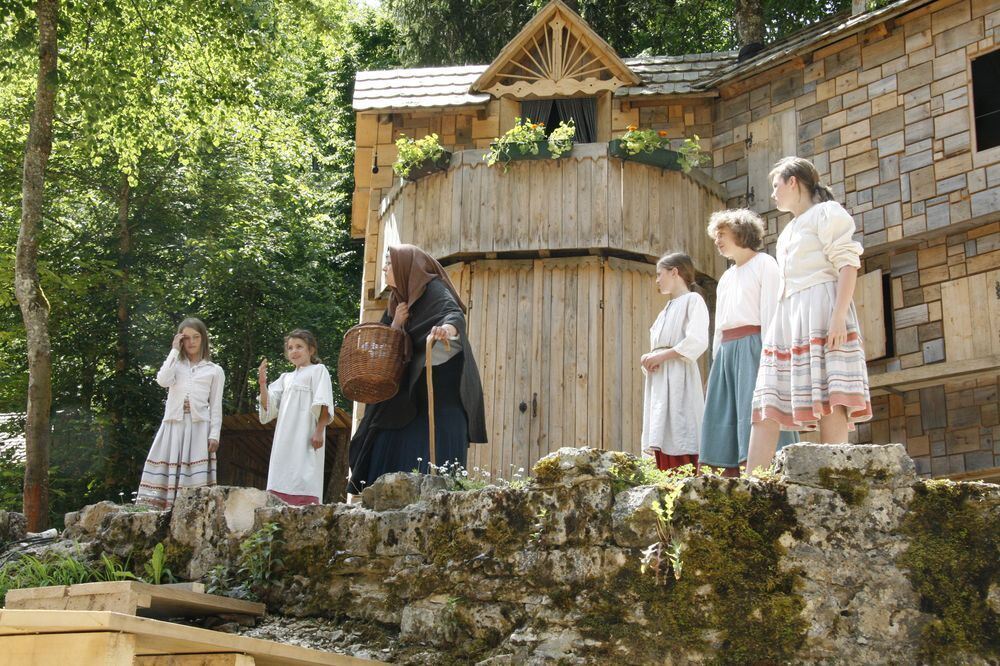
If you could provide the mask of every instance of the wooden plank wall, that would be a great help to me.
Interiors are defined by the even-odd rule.
[[[480,370],[485,395],[488,444],[470,448],[468,466],[508,478],[523,467],[526,474],[537,460],[563,446],[589,446],[640,453],[643,383],[639,359],[649,348],[648,329],[666,300],[655,293],[654,266],[640,262],[592,257],[551,259],[476,261],[457,271],[466,277],[472,306],[469,316],[469,332]]]
[[[418,245],[439,259],[504,252],[603,249],[619,250],[655,257],[669,251],[685,251],[693,257],[699,269],[712,275],[716,252],[704,231],[710,213],[723,207],[715,193],[681,173],[609,158],[605,144],[587,144],[575,147],[572,156],[564,159],[510,162],[507,169],[487,166],[479,150],[455,153],[450,170],[397,186],[382,203],[379,226],[379,265],[385,237]]]

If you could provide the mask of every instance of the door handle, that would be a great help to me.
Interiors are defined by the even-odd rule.
[[[532,417],[536,417],[537,415],[537,393],[534,393],[532,399]]]

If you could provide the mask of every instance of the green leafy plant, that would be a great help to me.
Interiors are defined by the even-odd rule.
[[[574,121],[572,119],[567,122],[560,122],[558,126],[551,132],[548,138],[548,147],[553,160],[572,150],[576,130]]]
[[[163,542],[157,543],[154,548],[149,561],[145,563],[144,568],[146,576],[145,580],[150,583],[157,585],[161,585],[165,575],[170,582],[174,582],[175,579],[171,571],[166,566],[166,560]]]
[[[235,569],[220,564],[212,569],[206,578],[207,592],[221,594],[240,599],[259,600],[261,592],[270,582],[276,568],[282,565],[282,560],[275,554],[282,541],[280,537],[280,525],[270,521],[245,539],[240,545]]]
[[[78,584],[82,583],[124,580],[131,580],[136,577],[127,569],[127,562],[123,564],[114,558],[102,554],[100,566],[93,566],[77,554],[48,552],[37,557],[26,555],[0,566],[0,600],[12,589]]]
[[[404,179],[408,177],[413,169],[429,161],[436,161],[442,158],[446,151],[439,141],[437,133],[425,136],[421,139],[415,139],[403,135],[396,141],[397,153],[397,158],[393,165],[394,172]]]
[[[669,148],[669,141],[666,130],[657,130],[649,129],[641,130],[633,125],[629,125],[626,132],[620,139],[622,149],[629,155],[635,155],[643,152],[650,153],[657,149],[662,149]]]
[[[501,161],[505,166],[510,160],[512,154],[529,155],[539,155],[539,144],[545,142],[552,158],[556,159],[572,149],[575,132],[575,123],[571,120],[567,122],[563,121],[546,137],[544,123],[532,123],[531,119],[516,117],[513,127],[501,136],[491,142],[490,149],[484,156],[490,167]]]
[[[693,135],[693,137],[686,138],[683,143],[677,150],[679,154],[679,162],[684,173],[689,173],[693,168],[707,165],[710,161],[710,156],[700,148],[700,139],[698,135]]]

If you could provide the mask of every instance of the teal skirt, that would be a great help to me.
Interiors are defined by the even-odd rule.
[[[752,405],[762,347],[761,335],[755,334],[722,343],[712,365],[709,377],[700,448],[699,461],[701,465],[733,468],[746,461],[751,429]],[[789,444],[799,442],[797,432],[782,432],[778,444],[778,450]]]

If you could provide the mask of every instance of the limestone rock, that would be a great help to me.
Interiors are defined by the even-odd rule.
[[[623,491],[615,496],[612,518],[613,524],[613,534],[615,543],[622,547],[645,548],[658,539],[657,524],[658,520],[652,505],[660,500],[660,493],[655,487],[643,486]]]
[[[78,511],[65,514],[65,529],[63,534],[64,538],[82,541],[91,541],[96,539],[101,531],[103,522],[106,517],[121,511],[124,507],[109,501],[102,501],[95,504],[86,506]]]
[[[364,489],[362,493],[362,506],[379,512],[394,509],[399,509],[424,499],[441,490],[447,490],[451,485],[446,477],[426,474],[400,472],[387,474],[380,477],[369,487]]]
[[[174,574],[190,580],[200,579],[218,564],[234,561],[239,541],[251,532],[254,525],[256,509],[268,506],[281,505],[280,501],[268,493],[259,489],[215,486],[183,489],[178,494],[170,515],[169,527],[170,547],[174,555],[172,565],[181,569]]]
[[[21,540],[27,535],[27,524],[26,517],[20,513],[0,510],[0,546]]]
[[[536,484],[540,486],[555,485],[572,485],[582,480],[595,479],[613,479],[612,471],[617,462],[615,453],[591,448],[570,448],[564,447],[540,459],[532,469]]]
[[[874,445],[825,445],[806,443],[800,443],[785,447],[778,455],[777,471],[788,483],[827,488],[843,480],[846,484],[857,482],[874,487],[899,487],[910,486],[916,479],[915,465],[902,444]]]

